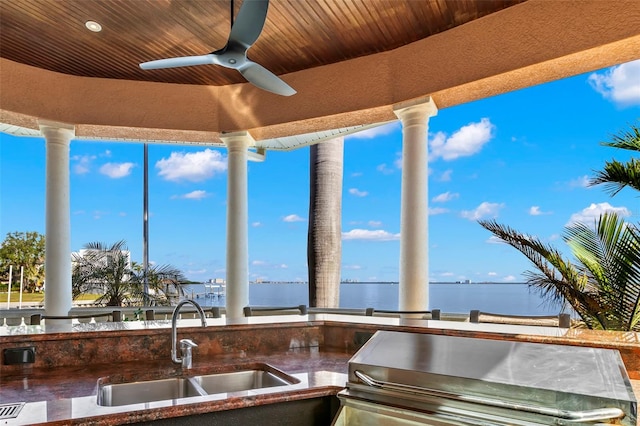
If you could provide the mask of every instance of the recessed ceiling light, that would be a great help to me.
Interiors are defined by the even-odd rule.
[[[87,21],[85,24],[86,28],[93,32],[99,32],[102,30],[102,26],[97,22],[93,21]]]

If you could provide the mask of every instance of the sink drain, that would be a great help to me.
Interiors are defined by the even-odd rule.
[[[26,403],[11,403],[9,404],[0,404],[0,419],[11,419],[17,417],[23,407]]]

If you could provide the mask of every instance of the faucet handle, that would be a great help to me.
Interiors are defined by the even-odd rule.
[[[180,348],[183,350],[189,348],[197,347],[198,346],[195,342],[190,339],[181,339],[180,342]]]
[[[181,360],[182,368],[188,369],[192,369],[192,348],[198,346],[196,343],[189,339],[180,339],[180,347],[182,354]]]

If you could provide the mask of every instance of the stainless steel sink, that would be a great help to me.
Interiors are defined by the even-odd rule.
[[[117,406],[181,398],[206,395],[206,392],[194,384],[192,380],[188,378],[172,378],[166,379],[116,384],[98,384],[97,404],[103,406]]]
[[[265,364],[237,371],[200,375],[189,377],[176,377],[164,379],[113,384],[106,378],[98,379],[97,404],[103,406],[117,406],[183,398],[242,391],[292,385],[300,382],[299,380]]]
[[[214,374],[194,377],[193,380],[203,389],[209,394],[233,392],[255,389],[291,385],[300,381],[284,374],[277,374],[276,372],[261,370],[246,370],[234,372]]]

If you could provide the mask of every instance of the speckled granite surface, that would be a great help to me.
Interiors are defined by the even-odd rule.
[[[404,320],[393,318],[360,317],[326,314],[308,316],[256,317],[231,322],[224,319],[208,319],[206,328],[200,328],[197,320],[180,320],[178,338],[191,338],[200,345],[194,351],[194,375],[236,368],[257,363],[268,364],[296,377],[300,382],[289,387],[204,396],[117,407],[101,407],[96,404],[97,379],[108,376],[112,382],[138,380],[179,375],[180,371],[170,360],[170,325],[168,321],[50,326],[0,327],[0,348],[36,347],[36,363],[21,365],[0,365],[0,403],[27,402],[17,419],[3,420],[3,425],[39,424],[122,424],[302,399],[335,395],[346,383],[347,364],[352,355],[369,336],[379,329],[509,340],[610,348],[619,350],[637,396],[640,388],[640,340],[637,333],[617,333],[537,327],[460,323],[446,321]]]
[[[196,361],[193,370],[183,373],[169,361],[129,362],[114,364],[104,364],[82,367],[69,367],[57,368],[46,371],[35,371],[2,379],[0,389],[0,402],[27,402],[17,419],[5,421],[5,425],[59,424],[92,425],[116,425],[239,408],[256,405],[333,395],[343,388],[347,378],[347,363],[351,355],[343,352],[321,351],[317,348],[304,348],[269,354],[247,355],[240,357],[226,355],[212,356]],[[114,383],[149,380],[168,377],[191,376],[259,367],[264,363],[286,373],[301,381],[294,385],[228,393],[114,407],[102,407],[97,404],[97,380],[104,377]]]

